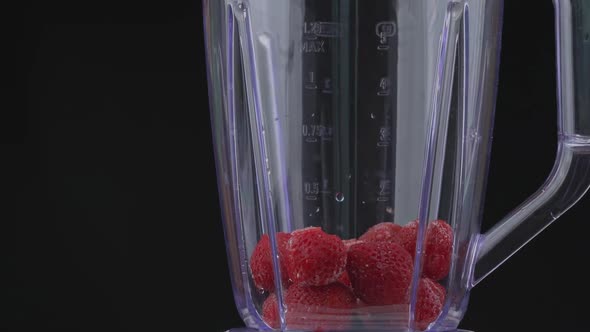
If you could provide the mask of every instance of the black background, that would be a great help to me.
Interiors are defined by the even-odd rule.
[[[5,44],[4,53],[16,50],[15,61],[1,64],[17,73],[4,90],[1,106],[1,190],[6,196],[2,204],[2,224],[8,227],[8,245],[2,255],[2,274],[12,277],[1,285],[0,328],[7,330],[141,330],[148,329],[218,331],[241,325],[230,290],[213,161],[205,69],[201,8],[200,1],[21,1],[17,9],[2,12],[11,19],[2,32],[16,42],[15,48]],[[499,93],[484,225],[487,229],[536,189],[550,172],[556,148],[556,99],[553,12],[550,0],[506,2]],[[586,197],[558,221],[473,290],[469,309],[461,326],[481,332],[504,331],[580,331],[587,328],[589,280],[582,272],[590,260],[588,241],[590,197]]]

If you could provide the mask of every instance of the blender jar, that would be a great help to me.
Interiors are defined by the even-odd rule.
[[[589,1],[556,1],[559,94],[559,146],[555,166],[545,185],[486,234],[479,234],[494,112],[503,1],[497,0],[204,0],[204,11],[210,102],[219,189],[229,264],[236,305],[246,325],[254,329],[388,331],[428,330],[445,331],[456,329],[465,312],[471,288],[578,200],[590,187],[590,94]]]

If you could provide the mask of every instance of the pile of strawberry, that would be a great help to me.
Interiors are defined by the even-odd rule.
[[[284,303],[287,307],[286,316],[287,324],[294,326],[323,325],[316,320],[325,312],[336,313],[340,310],[359,307],[404,304],[409,303],[409,290],[412,278],[418,223],[413,221],[402,227],[392,223],[385,222],[373,226],[357,239],[341,240],[338,236],[328,234],[318,227],[309,227],[289,233],[278,233],[276,237],[280,260],[280,270],[284,294]],[[426,236],[422,273],[418,288],[415,318],[418,328],[424,329],[440,315],[447,291],[437,282],[447,276],[450,268],[453,235],[451,227],[441,219],[429,223]],[[279,318],[271,256],[269,235],[263,235],[252,253],[250,264],[253,281],[257,288],[270,294],[263,304],[262,315],[266,323],[275,328],[279,326]]]

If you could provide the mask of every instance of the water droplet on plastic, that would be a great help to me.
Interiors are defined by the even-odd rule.
[[[371,113],[370,114],[371,119],[375,119],[375,114]]]
[[[365,205],[367,203],[365,201],[361,201],[361,204]]]
[[[315,113],[312,113],[311,116],[312,118],[315,117]]]
[[[340,192],[337,192],[335,195],[335,200],[338,202],[343,202],[344,200],[344,194]]]
[[[352,174],[349,174],[347,178],[350,180],[352,178]]]
[[[320,212],[320,207],[317,207],[315,211],[316,214]]]
[[[393,208],[391,207],[387,207],[386,210],[387,213],[389,214],[393,214]]]

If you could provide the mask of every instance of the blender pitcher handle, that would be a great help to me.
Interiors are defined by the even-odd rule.
[[[470,283],[471,287],[476,285],[506,260],[581,199],[590,186],[590,0],[554,0],[556,29],[558,105],[558,147],[555,165],[547,180],[539,190],[486,233],[478,236],[474,254],[475,262]]]

